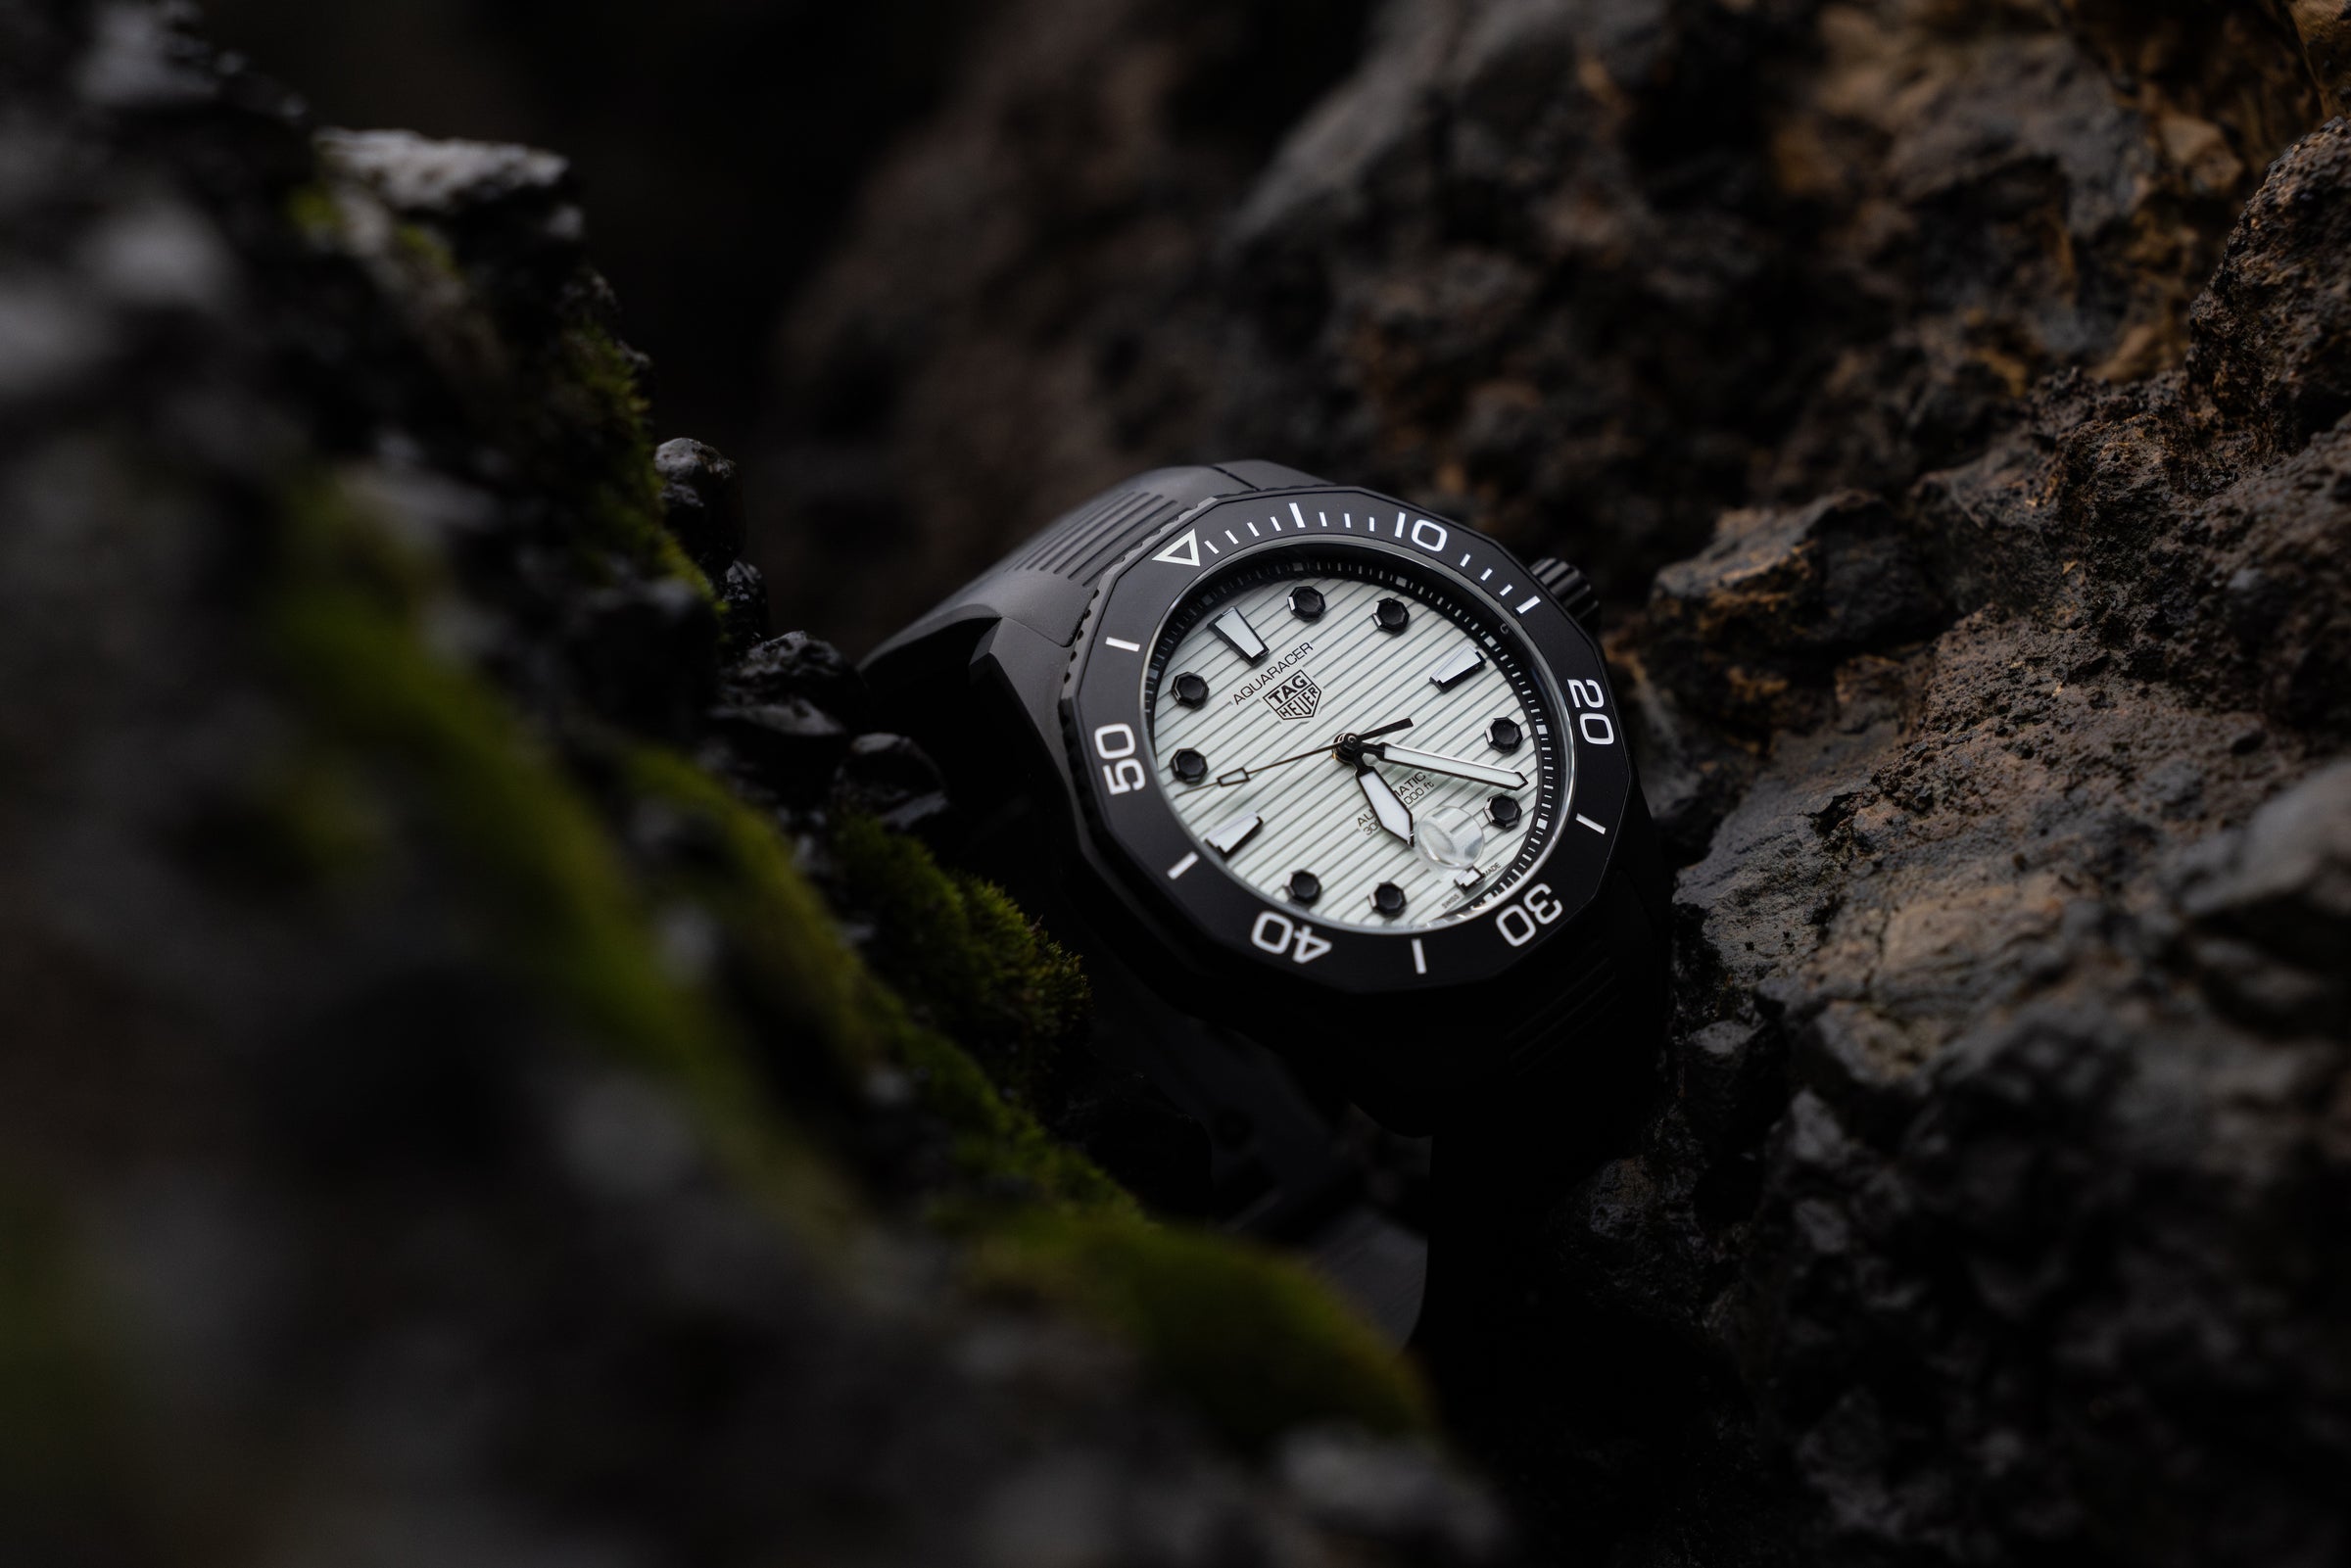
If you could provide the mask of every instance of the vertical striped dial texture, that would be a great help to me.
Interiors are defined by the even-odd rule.
[[[1146,677],[1152,753],[1160,784],[1200,854],[1274,905],[1330,926],[1400,931],[1440,926],[1485,907],[1532,868],[1552,834],[1568,791],[1569,753],[1543,689],[1514,638],[1435,575],[1381,551],[1313,546],[1275,554],[1215,579],[1176,609],[1152,653]]]

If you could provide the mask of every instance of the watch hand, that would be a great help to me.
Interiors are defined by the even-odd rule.
[[[1523,787],[1526,782],[1523,774],[1515,770],[1393,744],[1373,744],[1363,748],[1367,753],[1391,761],[1457,778],[1511,788]]]
[[[1316,748],[1267,762],[1239,767],[1219,775],[1214,782],[1217,786],[1230,786],[1244,783],[1256,775],[1279,766],[1317,756],[1325,755],[1351,743],[1359,743],[1370,738],[1395,733],[1411,727],[1415,721],[1409,718],[1367,732],[1343,735]]]
[[[1410,810],[1380,774],[1367,763],[1359,763],[1356,779],[1379,826],[1411,845],[1414,837],[1414,820]]]

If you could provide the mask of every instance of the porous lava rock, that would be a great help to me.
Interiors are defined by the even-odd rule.
[[[1639,602],[1655,568],[1699,548],[1724,507],[1800,503],[1844,489],[1890,490],[1971,455],[2010,425],[2039,376],[2069,366],[2127,381],[2179,362],[2188,309],[2267,164],[2340,105],[2340,24],[2324,4],[1965,0],[1395,0],[1369,12],[1120,0],[1031,0],[998,18],[943,108],[870,184],[859,219],[792,317],[765,509],[787,576],[786,618],[860,645],[885,635],[1057,511],[1128,473],[1169,460],[1257,454],[1475,517],[1532,554],[1567,554],[1620,606]],[[1185,111],[1199,97],[1305,105],[1334,49],[1357,58],[1259,166],[1220,118]],[[1272,8],[1321,34],[1266,87],[1205,43]],[[889,582],[848,568],[878,547],[897,552]]]

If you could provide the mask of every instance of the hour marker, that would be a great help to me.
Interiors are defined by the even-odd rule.
[[[1262,538],[1262,535],[1254,522],[1245,522],[1245,526],[1249,526],[1253,538]]]
[[[1523,614],[1535,607],[1540,601],[1539,595],[1531,597],[1517,607],[1517,613]]]
[[[1414,937],[1411,944],[1414,958],[1415,974],[1425,975],[1427,972],[1427,965],[1421,937]]]
[[[1183,707],[1196,709],[1204,705],[1210,693],[1208,683],[1195,673],[1181,672],[1175,677],[1171,685],[1175,699]]]
[[[1298,527],[1304,528],[1305,524],[1302,512],[1297,502],[1293,501],[1289,506]]]
[[[1371,895],[1371,903],[1375,912],[1384,917],[1394,918],[1404,912],[1407,902],[1404,890],[1395,883],[1383,881],[1376,886]]]
[[[1378,601],[1373,613],[1374,622],[1380,631],[1393,635],[1402,633],[1408,626],[1410,618],[1408,607],[1400,600],[1392,597],[1385,597]]]
[[[1516,800],[1508,795],[1496,795],[1489,804],[1489,816],[1497,827],[1507,830],[1515,826],[1522,817],[1522,808]]]
[[[1464,647],[1428,674],[1430,682],[1442,690],[1449,690],[1481,669],[1485,662],[1484,653],[1478,648],[1472,645]]]
[[[1247,813],[1233,818],[1204,835],[1205,841],[1223,856],[1228,859],[1263,828],[1263,818],[1255,813]]]
[[[1493,720],[1488,732],[1490,743],[1499,751],[1508,752],[1515,750],[1522,742],[1524,737],[1520,726],[1510,718],[1504,717]]]
[[[1235,607],[1218,616],[1212,624],[1212,629],[1237,653],[1253,665],[1263,660],[1268,652],[1267,646],[1255,632],[1239,609]]]
[[[1196,852],[1188,852],[1167,872],[1168,879],[1176,879],[1197,864],[1199,858]]]
[[[1105,638],[1106,646],[1135,653],[1140,651],[1140,643],[1117,638]]]
[[[1607,831],[1603,825],[1578,812],[1573,819],[1581,825],[1598,833],[1605,835]]]
[[[1202,753],[1189,747],[1177,749],[1171,760],[1171,771],[1177,780],[1186,784],[1199,784],[1207,775],[1207,762]]]
[[[1310,905],[1319,898],[1322,889],[1319,878],[1309,871],[1301,870],[1292,874],[1287,883],[1287,893],[1291,900],[1303,905]]]
[[[1483,582],[1490,579],[1493,569],[1489,568],[1481,572],[1479,581]]]
[[[1311,621],[1318,619],[1325,612],[1325,602],[1323,594],[1314,587],[1302,586],[1293,590],[1288,596],[1289,608],[1301,619]]]

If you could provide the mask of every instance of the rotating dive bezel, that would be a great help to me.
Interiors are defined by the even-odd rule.
[[[1161,919],[1172,915],[1223,953],[1289,980],[1353,994],[1428,991],[1492,979],[1536,960],[1591,905],[1607,873],[1634,785],[1621,718],[1597,645],[1504,547],[1474,530],[1364,489],[1319,486],[1246,494],[1206,504],[1158,534],[1105,579],[1080,639],[1062,707],[1066,741],[1083,823],[1126,890]],[[1561,798],[1540,804],[1547,842],[1540,856],[1493,905],[1445,924],[1394,930],[1318,923],[1309,911],[1282,906],[1228,875],[1185,829],[1150,761],[1147,670],[1171,619],[1212,577],[1277,552],[1305,547],[1360,552],[1402,586],[1434,580],[1512,641],[1546,690],[1561,758]]]

